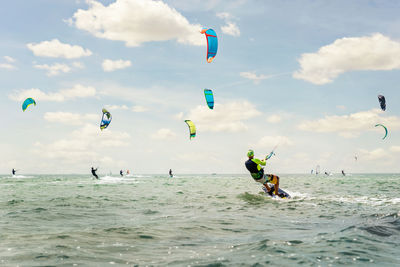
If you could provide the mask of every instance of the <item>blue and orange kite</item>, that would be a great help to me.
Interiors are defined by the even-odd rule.
[[[218,47],[218,39],[216,33],[213,29],[209,29],[203,28],[205,29],[202,29],[201,33],[206,35],[207,43],[207,62],[210,63],[212,62],[215,57],[217,53]]]

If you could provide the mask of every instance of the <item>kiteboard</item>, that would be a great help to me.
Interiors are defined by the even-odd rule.
[[[283,194],[282,200],[283,199],[289,199],[292,197],[289,194],[280,188],[279,187],[278,192],[281,196]],[[266,188],[266,187],[263,186],[262,188],[267,196],[274,197],[272,198],[277,197],[273,192],[272,195],[269,194]],[[274,193],[274,185],[270,186],[270,187]]]

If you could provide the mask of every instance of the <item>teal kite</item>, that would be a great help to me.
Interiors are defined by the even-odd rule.
[[[388,131],[386,127],[384,125],[380,124],[376,124],[375,127],[381,126],[382,127],[385,129],[385,134],[383,138],[381,139],[383,140],[387,137]]]
[[[28,98],[23,102],[22,107],[23,113],[31,104],[32,106],[32,104],[36,106],[36,103],[34,99],[32,98]]]
[[[207,104],[210,109],[213,109],[214,105],[214,99],[212,90],[208,89],[204,89],[204,92]]]
[[[208,63],[211,63],[215,57],[217,53],[218,47],[218,39],[216,33],[213,29],[209,29],[205,28],[200,32],[203,34],[205,34],[207,41],[207,54],[206,58]]]
[[[100,129],[102,130],[107,128],[111,122],[112,118],[111,114],[104,108],[102,110],[103,113],[100,125]]]

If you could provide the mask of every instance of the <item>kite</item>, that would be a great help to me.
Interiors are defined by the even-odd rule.
[[[185,123],[188,125],[190,133],[190,140],[196,136],[196,128],[194,124],[191,120],[185,120]]]
[[[111,114],[104,108],[102,110],[103,113],[100,125],[100,129],[102,130],[107,128],[111,122],[112,118]]]
[[[33,104],[34,105],[36,106],[36,104],[35,100],[31,98],[27,98],[23,103],[22,106],[22,110],[25,111],[29,106]]]
[[[381,109],[384,111],[386,110],[386,101],[384,96],[382,95],[378,95],[378,99],[380,104]]]
[[[376,124],[375,127],[381,126],[382,127],[385,129],[385,134],[383,138],[382,137],[383,140],[387,137],[388,131],[386,127],[384,125],[380,124]]]
[[[205,34],[207,41],[207,56],[206,58],[208,63],[211,63],[215,57],[217,53],[218,47],[218,39],[216,34],[214,30],[212,29],[208,29],[204,28],[201,32],[203,34]]]
[[[207,104],[210,109],[213,109],[214,105],[214,99],[212,90],[208,89],[204,89],[204,92]]]

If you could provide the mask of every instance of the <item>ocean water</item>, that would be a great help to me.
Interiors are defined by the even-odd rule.
[[[281,186],[294,197],[289,200],[271,199],[262,194],[260,185],[254,182],[249,175],[218,175],[179,175],[171,179],[166,175],[141,175],[123,178],[115,177],[103,177],[99,180],[93,180],[90,175],[35,175],[11,177],[6,175],[0,176],[0,266],[166,266],[315,266],[360,265],[400,266],[400,174],[368,174],[343,176],[281,175]]]

